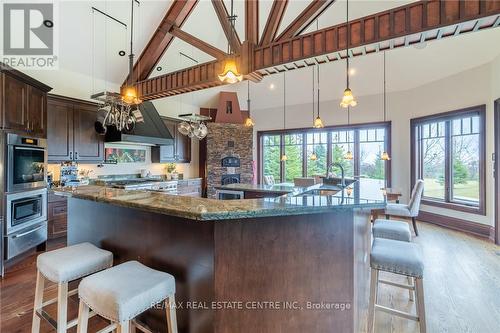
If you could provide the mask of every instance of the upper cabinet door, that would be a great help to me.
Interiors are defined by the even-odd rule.
[[[59,101],[49,98],[47,105],[48,110],[47,115],[47,128],[49,129],[47,132],[48,154],[48,162],[59,162],[71,160],[73,157],[73,104]]]
[[[28,85],[4,73],[2,74],[3,86],[3,102],[4,128],[24,131],[28,130],[27,103],[27,93]]]
[[[104,159],[104,137],[97,134],[94,125],[96,120],[97,108],[94,106],[76,103],[74,105],[74,159],[76,161],[85,161],[102,162]]]
[[[28,119],[29,125],[28,132],[32,133],[33,135],[45,138],[47,137],[47,94],[44,92],[34,87],[28,86]]]
[[[176,144],[176,152],[177,162],[182,163],[190,163],[191,159],[191,138],[180,133],[177,133],[176,136],[175,140]]]

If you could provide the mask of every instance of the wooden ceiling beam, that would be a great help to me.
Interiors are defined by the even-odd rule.
[[[229,55],[227,53],[213,46],[182,30],[178,26],[173,25],[169,33],[191,45],[208,54],[217,59],[223,59]]]
[[[239,53],[241,46],[241,42],[235,28],[232,27],[228,20],[228,16],[229,14],[225,5],[224,4],[223,0],[211,0],[215,11],[223,30],[226,37],[232,49],[235,53]]]
[[[301,13],[298,17],[293,20],[289,25],[275,40],[277,42],[287,39],[292,38],[300,34],[305,30],[327,9],[333,4],[335,0],[313,0]]]
[[[199,0],[174,0],[167,12],[165,16],[146,46],[134,65],[133,73],[134,81],[141,81],[147,79],[171,43],[174,37],[169,32],[174,24],[178,27],[181,27],[192,12]],[[124,85],[128,82],[129,79],[127,75]]]
[[[405,46],[404,36],[428,35],[428,40],[435,40],[443,29],[453,30],[457,25],[482,20],[480,26],[472,25],[479,30],[496,28],[500,20],[500,0],[459,0],[460,6],[455,6],[455,2],[444,0],[429,1],[422,0],[410,4],[350,21],[350,45],[353,49],[368,47],[369,53],[378,52],[383,49],[381,43],[397,48]],[[298,63],[307,59],[329,55],[334,55],[328,60],[335,61],[344,59],[342,53],[347,47],[347,25],[344,23],[280,42],[275,42],[270,45],[254,48],[252,57],[253,61],[252,72],[247,73],[245,77],[249,79],[258,80],[267,72],[273,74],[269,69],[291,63]],[[200,90],[207,86],[213,87],[221,84],[216,75],[222,71],[223,61],[213,61],[143,81],[137,84],[141,98],[145,100],[149,100],[178,94],[180,89]],[[452,37],[453,33],[441,34],[441,38]],[[245,61],[243,55],[236,58],[238,62]],[[364,51],[356,52],[352,56],[363,55]],[[461,30],[459,34],[471,32],[472,28],[466,31]],[[260,74],[252,77],[254,72]]]
[[[271,43],[275,38],[288,4],[288,0],[274,0],[272,5],[271,10],[266,23],[259,45],[267,45]]]
[[[245,0],[245,40],[255,45],[259,44],[258,43],[259,35],[259,0]]]

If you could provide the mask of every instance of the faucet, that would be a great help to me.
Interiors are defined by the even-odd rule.
[[[337,162],[331,164],[330,165],[327,169],[327,173],[326,178],[330,178],[331,171],[332,167],[337,166],[341,169],[341,187],[345,187],[345,173],[344,168],[341,163]]]

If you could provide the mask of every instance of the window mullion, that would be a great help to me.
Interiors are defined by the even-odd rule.
[[[306,133],[302,133],[302,177],[307,177],[307,166],[308,162],[307,151],[307,143],[306,141],[307,137]],[[314,152],[314,148],[313,146],[313,150]]]
[[[451,135],[451,121],[446,121],[445,124],[445,202],[451,202],[452,174],[452,166]]]
[[[359,157],[360,151],[360,142],[359,129],[355,129],[353,135],[354,133],[354,153],[353,151],[354,157],[354,176],[360,176],[360,155]]]
[[[280,136],[280,183],[283,183],[284,181],[285,165],[284,161],[281,161],[281,157],[283,156],[285,152],[284,141],[284,133],[281,133]]]

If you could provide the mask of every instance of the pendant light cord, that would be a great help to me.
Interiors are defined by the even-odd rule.
[[[130,40],[130,44],[129,65],[129,86],[132,86],[134,82],[133,77],[133,65],[134,59],[133,48],[134,18],[134,0],[131,0],[131,25]]]
[[[286,81],[285,77],[286,71],[284,71],[283,74],[283,102],[284,100],[283,109],[283,129],[286,129]]]
[[[348,89],[349,87],[349,51],[350,37],[350,33],[349,14],[349,0],[347,0],[346,11],[346,16],[347,32],[347,36],[346,40],[347,48],[346,75],[346,83]]]
[[[312,117],[313,123],[314,125],[315,117],[315,93],[314,89],[315,83],[315,69],[316,68],[312,67]]]
[[[317,68],[317,114],[319,118],[320,116],[320,67],[318,63]]]
[[[347,123],[349,127],[350,124],[350,107],[348,104],[348,109],[347,116],[348,118]]]
[[[384,73],[383,77],[384,83],[384,92],[383,90],[384,98],[383,104],[384,112],[384,123],[386,120],[386,51],[384,51],[383,56],[383,62]]]
[[[248,118],[250,118],[250,102],[251,104],[250,97],[250,80],[247,80],[247,106],[248,114]]]

